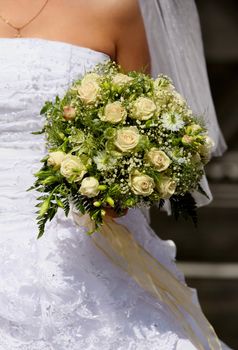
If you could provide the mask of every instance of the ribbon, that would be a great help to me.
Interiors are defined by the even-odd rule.
[[[192,299],[193,295],[192,290],[184,284],[179,281],[167,268],[158,261],[138,243],[126,227],[117,223],[110,217],[106,215],[104,222],[99,231],[92,235],[92,239],[96,246],[116,265],[122,269],[136,281],[139,286],[156,298],[167,305],[178,321],[184,329],[187,335],[196,348],[200,350],[205,349],[196,335],[185,316],[184,311],[194,319],[208,342],[210,350],[222,350],[220,342],[213,328],[204,315],[201,309],[198,305],[194,304]],[[92,220],[88,214],[82,215],[73,212],[73,216],[76,223],[87,228],[92,228]]]

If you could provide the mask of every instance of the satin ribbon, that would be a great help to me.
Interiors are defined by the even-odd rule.
[[[184,329],[187,335],[196,348],[200,350],[205,349],[190,325],[188,319],[184,316],[187,314],[194,319],[208,342],[210,350],[222,350],[220,342],[214,330],[202,312],[199,306],[193,303],[192,299],[193,295],[192,290],[184,284],[179,281],[170,271],[143,248],[135,239],[125,226],[117,223],[107,215],[99,231],[92,235],[92,239],[95,244],[114,264],[122,269],[136,281],[139,286],[169,307],[169,308]],[[76,223],[80,226],[92,229],[92,220],[88,214],[82,215],[73,212],[73,216]]]

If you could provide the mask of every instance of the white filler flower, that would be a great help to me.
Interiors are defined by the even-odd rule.
[[[169,113],[164,113],[161,117],[161,121],[164,128],[171,131],[177,131],[184,127],[185,123],[180,115],[176,113],[171,114]]]

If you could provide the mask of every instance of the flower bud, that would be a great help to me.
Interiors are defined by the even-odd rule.
[[[76,111],[74,107],[68,106],[64,106],[63,109],[63,118],[68,121],[71,120],[75,119],[76,113]]]
[[[107,197],[106,200],[107,203],[112,207],[114,207],[115,204],[113,199],[111,197]]]
[[[103,191],[104,191],[108,188],[107,187],[106,185],[99,185],[98,188],[98,190]]]
[[[101,201],[96,201],[92,204],[96,207],[100,207],[102,203]]]
[[[184,135],[182,138],[182,143],[185,145],[190,145],[194,140],[194,138],[193,137],[188,135]]]

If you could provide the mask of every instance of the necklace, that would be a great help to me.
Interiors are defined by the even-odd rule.
[[[0,19],[9,26],[16,31],[15,37],[20,38],[22,37],[21,32],[24,28],[34,21],[41,13],[44,9],[49,1],[50,0],[46,0],[43,5],[35,15],[28,21],[23,25],[19,27],[18,27],[9,22],[9,20],[5,18],[0,14]]]

